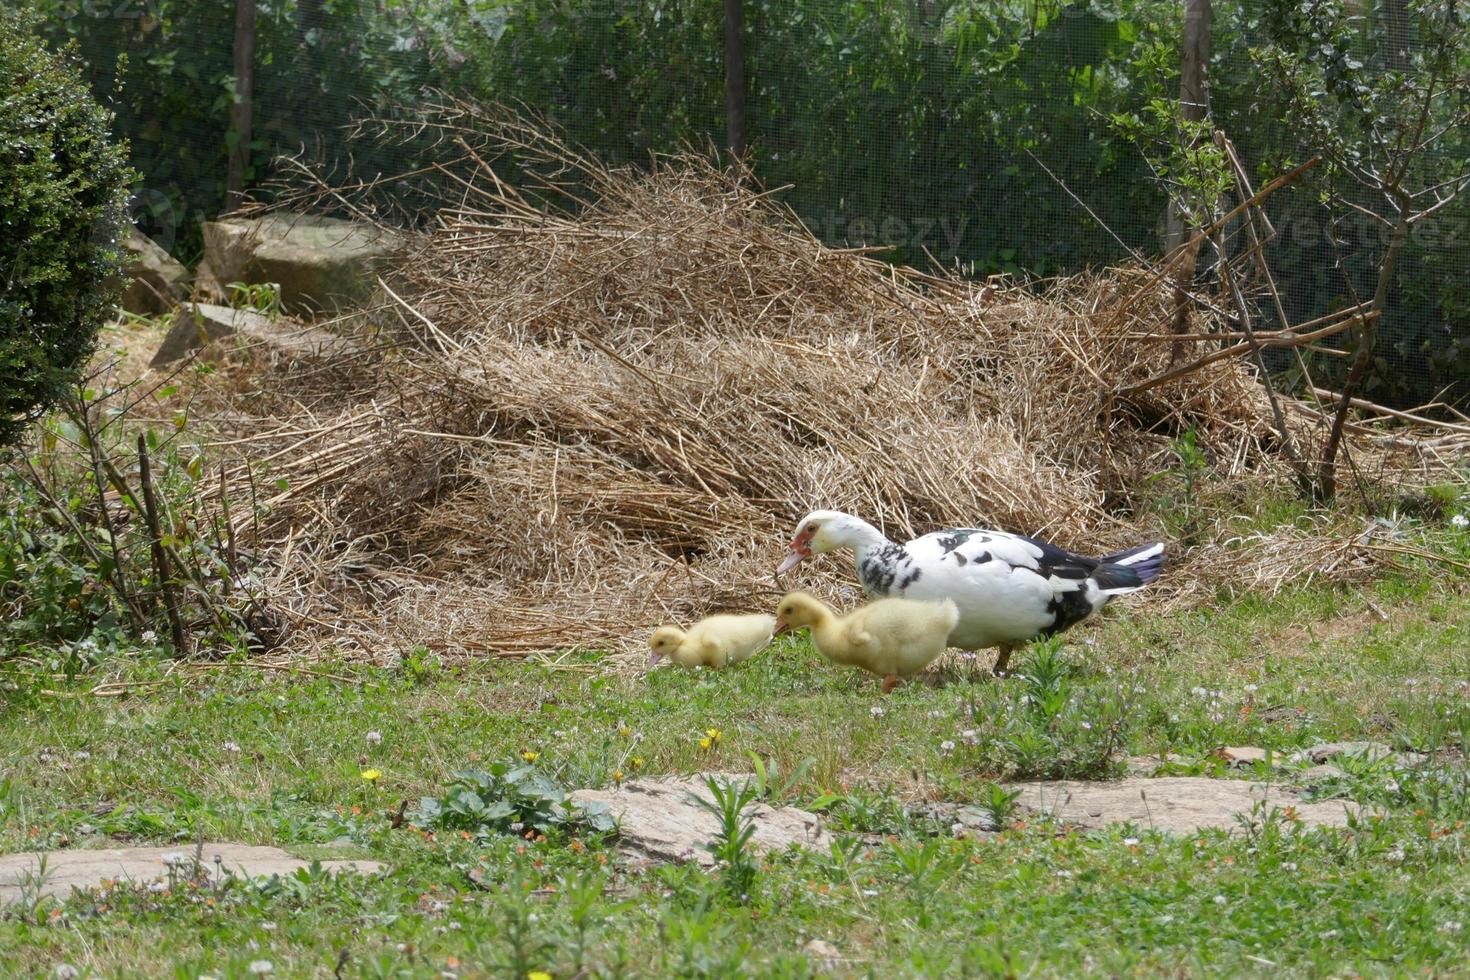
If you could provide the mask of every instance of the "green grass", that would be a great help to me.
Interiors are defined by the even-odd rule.
[[[250,963],[268,959],[277,975],[346,976],[574,976],[581,968],[602,976],[1018,975],[1470,972],[1461,923],[1470,924],[1464,820],[1470,793],[1459,755],[1470,729],[1470,604],[1457,580],[1411,573],[1358,589],[1312,588],[1173,614],[1151,611],[1145,597],[1068,636],[1061,668],[1050,675],[1033,650],[1020,677],[970,680],[962,663],[943,686],[910,685],[883,699],[872,679],[830,668],[798,640],[725,672],[618,673],[600,656],[444,665],[420,655],[395,671],[334,664],[312,666],[352,682],[237,666],[170,671],[170,663],[119,655],[71,682],[24,661],[0,669],[0,846],[7,850],[218,838],[280,845],[306,856],[367,856],[389,864],[386,877],[315,875],[208,890],[128,891],[16,909],[0,917],[0,959],[20,974],[46,975],[63,962],[100,976],[248,976]],[[454,771],[536,753],[535,768],[566,786],[602,786],[637,775],[750,770],[753,751],[789,775],[811,760],[792,792],[796,803],[822,803],[839,842],[830,852],[777,854],[757,860],[748,903],[697,867],[627,868],[610,840],[573,828],[537,841],[498,835],[485,842],[388,826],[399,801],[440,794]],[[1368,805],[1372,813],[1348,829],[1310,830],[1263,812],[1241,833],[1168,837],[1137,826],[1080,834],[1036,820],[975,840],[955,840],[918,805],[928,800],[984,801],[996,780],[1020,776],[1110,777],[1130,755],[1175,753],[1168,771],[1257,779],[1267,774],[1230,772],[1211,754],[1222,745],[1260,745],[1280,752],[1336,738],[1368,738],[1431,754],[1431,761],[1411,773],[1357,764],[1327,790]],[[831,942],[845,959],[828,965],[801,952],[814,937]],[[86,696],[102,680],[132,684],[129,697]],[[1297,765],[1268,777],[1290,782]]]

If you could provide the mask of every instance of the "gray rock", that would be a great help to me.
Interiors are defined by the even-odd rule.
[[[40,854],[35,852],[0,855],[0,908],[24,899],[28,889],[38,888],[40,894],[64,899],[75,889],[84,891],[99,887],[106,881],[130,882],[142,885],[168,880],[171,869],[175,877],[194,875],[194,847],[181,845],[173,847],[141,847],[98,849],[71,849]],[[309,866],[311,862],[292,857],[280,848],[206,841],[202,854],[203,867],[196,870],[200,876],[216,877],[216,855],[220,860],[218,867],[224,874],[253,877],[288,874]],[[377,872],[382,866],[378,862],[358,860],[328,860],[320,863],[329,872],[351,867],[362,873]],[[38,886],[34,883],[41,874],[41,860],[44,856],[46,868]]]
[[[126,260],[123,272],[124,280],[121,307],[128,312],[144,315],[155,315],[168,312],[186,295],[189,278],[188,270],[161,247],[135,228],[124,244]]]
[[[1268,751],[1262,748],[1251,746],[1229,746],[1219,750],[1220,757],[1233,766],[1244,768],[1248,768],[1259,762],[1268,762]],[[1271,761],[1279,760],[1279,754],[1271,754]]]
[[[834,944],[822,939],[811,939],[802,948],[803,953],[809,958],[815,961],[819,968],[825,970],[831,970],[837,967],[843,958],[839,950]]]
[[[1341,741],[1316,744],[1297,756],[1317,764],[1326,763],[1339,758],[1354,758],[1370,762],[1387,760],[1389,764],[1401,768],[1405,768],[1423,763],[1427,756],[1412,752],[1396,752],[1386,744],[1368,741]]]
[[[367,224],[311,215],[281,212],[258,218],[228,218],[203,224],[205,259],[213,279],[226,288],[232,283],[278,283],[283,307],[291,313],[313,313],[347,309],[371,297],[376,289],[376,275],[401,243],[397,237]]]
[[[1297,774],[1298,779],[1308,785],[1316,785],[1334,779],[1339,779],[1345,777],[1346,773],[1338,767],[1326,764],[1320,764],[1306,769]]]
[[[351,342],[327,331],[288,320],[276,321],[255,311],[195,302],[180,308],[174,323],[150,363],[154,367],[160,367],[182,358],[199,348],[222,338],[241,335],[249,341],[263,343],[292,356],[323,356],[347,353],[353,349]]]
[[[1087,828],[1101,828],[1114,823],[1131,822],[1143,827],[1178,833],[1191,833],[1203,828],[1237,829],[1239,815],[1248,815],[1260,799],[1280,808],[1293,807],[1304,825],[1344,826],[1349,806],[1342,803],[1305,803],[1295,790],[1277,786],[1268,789],[1249,781],[1190,777],[1141,778],[1131,777],[1115,782],[1092,782],[1070,781],[1016,783],[1011,788],[1023,790],[1017,803],[1032,813],[1048,813],[1069,824]]]
[[[977,807],[960,807],[954,813],[954,822],[964,832],[994,833],[1001,829],[1000,825],[991,819],[991,815]]]
[[[720,828],[715,816],[694,802],[693,796],[711,799],[704,781],[707,774],[659,780],[634,780],[616,789],[575,791],[569,796],[575,804],[604,803],[619,822],[619,836],[623,847],[634,856],[666,861],[695,860],[705,865],[713,865],[713,857],[701,846],[712,842]],[[756,824],[752,842],[762,849],[777,850],[793,845],[825,850],[830,839],[818,815],[793,807],[776,808],[757,803],[748,811]],[[710,774],[723,779],[741,780],[750,777],[738,775]]]
[[[1167,753],[1162,759],[1157,756],[1132,756],[1127,759],[1127,770],[1130,775],[1138,774],[1151,775],[1167,765],[1176,764],[1184,764],[1187,760],[1175,753]]]

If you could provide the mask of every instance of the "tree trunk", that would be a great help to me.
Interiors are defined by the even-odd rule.
[[[253,79],[256,33],[256,0],[236,0],[236,13],[234,43],[234,100],[232,104],[230,132],[234,141],[229,156],[225,210],[235,210],[242,202],[250,159],[251,127],[253,112]]]
[[[1388,249],[1380,265],[1371,309],[1364,314],[1357,335],[1358,346],[1340,394],[1340,399],[1318,471],[1317,493],[1321,502],[1330,501],[1336,493],[1336,461],[1345,427],[1347,415],[1355,395],[1372,364],[1377,328],[1382,318],[1396,263],[1409,229],[1408,203],[1403,201],[1398,218],[1394,224]]]
[[[1209,110],[1207,70],[1211,40],[1212,18],[1211,0],[1186,0],[1184,29],[1181,50],[1180,108],[1184,121],[1197,123],[1207,118]],[[1188,285],[1195,277],[1201,242],[1191,244],[1194,232],[1180,203],[1177,199],[1170,201],[1167,212],[1165,250],[1174,263],[1175,284],[1173,330],[1180,334],[1189,332]],[[1182,355],[1182,345],[1175,343],[1170,363]]]
[[[745,105],[743,0],[724,0],[725,97],[727,128],[727,146],[734,157],[743,158],[745,150]]]

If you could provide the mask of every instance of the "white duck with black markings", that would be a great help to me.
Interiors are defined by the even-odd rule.
[[[781,575],[813,555],[849,548],[855,552],[857,575],[868,596],[955,601],[960,617],[949,637],[949,645],[968,651],[999,647],[994,673],[1004,673],[1012,650],[1037,638],[1058,633],[1098,612],[1112,597],[1139,590],[1162,572],[1164,545],[1156,542],[1096,558],[1081,556],[1032,538],[995,530],[960,528],[932,532],[901,545],[887,539],[877,528],[857,517],[837,511],[821,510],[807,514],[797,525],[788,556],[776,571]]]

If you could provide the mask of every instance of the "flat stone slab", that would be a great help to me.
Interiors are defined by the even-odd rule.
[[[746,775],[702,774],[661,780],[634,780],[616,789],[574,791],[569,797],[577,804],[604,803],[619,822],[619,836],[624,848],[636,855],[659,861],[694,861],[711,866],[714,858],[702,846],[713,841],[720,828],[716,817],[693,801],[695,796],[712,799],[704,779],[709,775],[734,781],[749,779]],[[830,838],[818,815],[793,807],[776,808],[757,803],[746,810],[756,824],[752,840],[761,849],[780,850],[793,844],[808,848],[826,850]]]
[[[1428,757],[1420,753],[1410,752],[1396,752],[1389,745],[1368,741],[1340,741],[1317,744],[1296,755],[1299,759],[1321,764],[1344,758],[1358,759],[1372,763],[1387,761],[1392,768],[1409,768],[1424,763]]]
[[[89,890],[102,886],[105,881],[128,882],[145,885],[154,881],[168,881],[171,869],[175,878],[193,875],[194,844],[184,846],[95,849],[71,849],[40,853],[35,852],[0,855],[0,908],[22,900],[40,872],[41,857],[46,859],[45,876],[39,886],[40,894],[65,899],[75,890]],[[202,851],[200,875],[214,878],[219,874],[253,877],[289,874],[312,864],[275,847],[206,842]],[[351,868],[366,874],[382,869],[380,862],[355,860],[321,860],[323,869],[334,871]]]
[[[399,237],[384,229],[351,221],[300,213],[278,212],[255,218],[234,217],[203,223],[204,259],[214,280],[225,287],[234,282],[278,284],[284,309],[294,314],[308,314],[348,308],[368,298],[375,290],[377,273],[400,244]]]
[[[1308,826],[1344,826],[1351,805],[1340,801],[1305,803],[1296,791],[1279,785],[1268,788],[1252,781],[1190,777],[1144,778],[1132,777],[1113,782],[1062,781],[1015,783],[1010,787],[1023,791],[1017,803],[1032,813],[1048,812],[1064,822],[1084,828],[1100,829],[1111,824],[1130,822],[1142,828],[1186,834],[1206,828],[1239,830],[1238,816],[1249,815],[1260,800],[1281,809],[1292,806],[1301,822]]]
[[[266,344],[286,354],[301,357],[331,357],[349,353],[354,349],[351,341],[319,328],[303,325],[291,320],[274,320],[256,311],[204,303],[191,303],[180,307],[173,325],[150,362],[151,367],[161,367],[180,359],[199,348],[220,339],[239,335],[250,341]]]

